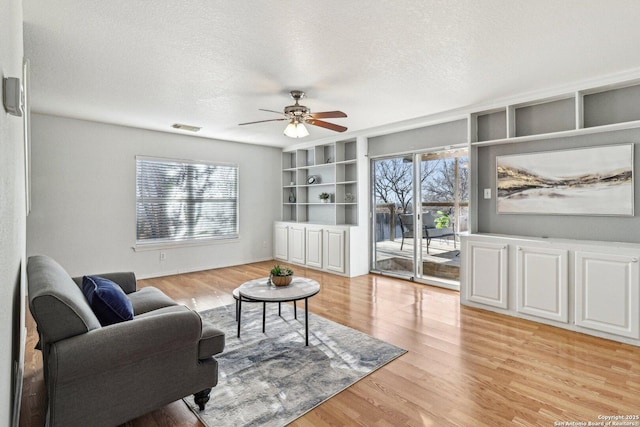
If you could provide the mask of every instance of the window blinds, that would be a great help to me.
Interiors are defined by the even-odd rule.
[[[153,159],[136,157],[136,193],[137,243],[175,242],[215,238],[238,238],[238,167],[234,165],[209,163],[209,164],[177,160]]]

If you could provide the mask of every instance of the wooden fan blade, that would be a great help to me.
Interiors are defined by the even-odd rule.
[[[263,111],[270,112],[282,115],[285,114],[281,111],[278,111],[266,109],[260,109],[258,110]]]
[[[344,112],[338,111],[329,111],[325,112],[321,112],[313,113],[310,114],[312,118],[316,119],[325,118],[340,118],[347,117],[347,116]]]
[[[311,119],[307,119],[305,122],[312,125],[321,127],[332,130],[338,132],[343,132],[347,130],[347,127],[342,126],[327,122],[320,120]]]
[[[278,119],[273,119],[257,121],[244,123],[240,123],[239,125],[246,125],[259,123],[275,121],[283,121],[288,120],[285,118],[282,118]]]

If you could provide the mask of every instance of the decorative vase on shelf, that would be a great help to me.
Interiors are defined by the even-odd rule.
[[[324,192],[319,194],[319,198],[321,199],[321,203],[329,203],[331,195],[328,193]]]
[[[296,201],[296,197],[293,191],[291,189],[288,199],[290,203],[295,203]]]

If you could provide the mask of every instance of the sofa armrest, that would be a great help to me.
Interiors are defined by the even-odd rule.
[[[135,275],[133,272],[111,272],[113,273],[94,274],[90,274],[94,276],[99,276],[112,281],[120,286],[126,294],[128,294],[137,291],[137,283]],[[73,279],[82,290],[82,277],[74,277]]]
[[[166,352],[168,353],[180,348],[193,348],[193,360],[197,363],[197,350],[202,328],[201,318],[197,313],[184,306],[170,306],[136,317],[132,320],[104,327],[52,344],[49,355],[55,367],[57,377],[67,382],[92,375],[96,372],[103,372],[117,369]]]

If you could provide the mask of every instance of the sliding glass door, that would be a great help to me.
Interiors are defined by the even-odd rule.
[[[409,224],[401,223],[402,220],[407,221],[407,215],[413,212],[414,179],[413,156],[404,156],[373,160],[371,165],[372,175],[372,186],[374,203],[372,216],[373,220],[374,251],[373,270],[379,271],[401,276],[411,277],[415,275],[415,257],[414,238],[410,236]]]
[[[453,288],[458,288],[460,262],[459,233],[467,231],[469,186],[468,152],[466,148],[440,150],[372,160],[373,233],[375,237],[373,252],[372,270]]]
[[[468,149],[441,150],[417,155],[420,166],[420,181],[421,219],[425,236],[420,255],[422,270],[417,277],[428,280],[435,279],[452,287],[457,287],[459,282],[460,262],[460,254],[459,237],[460,233],[468,231],[469,171]]]

